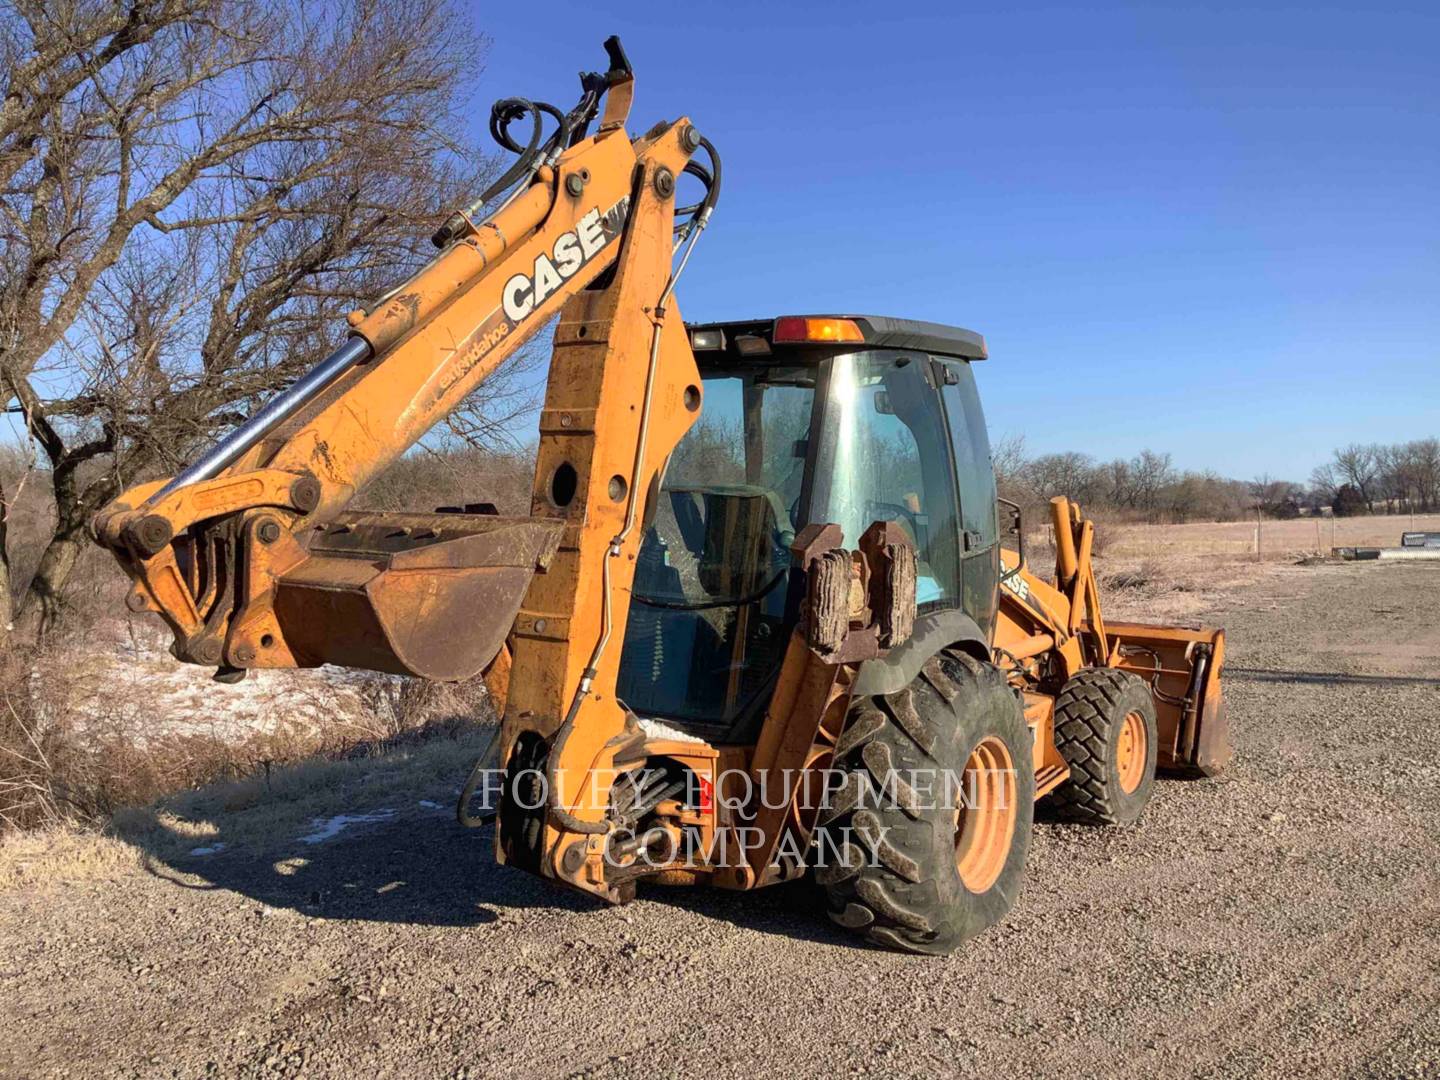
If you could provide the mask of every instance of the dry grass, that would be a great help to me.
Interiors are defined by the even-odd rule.
[[[1301,555],[1314,553],[1313,547],[1269,550],[1258,560],[1250,549],[1242,553],[1225,545],[1226,536],[1206,535],[1203,530],[1225,530],[1233,527],[1222,524],[1153,526],[1111,523],[1098,523],[1094,562],[1105,614],[1113,618],[1146,622],[1189,621],[1213,617],[1214,609],[1226,606],[1238,594],[1281,572]],[[1026,554],[1028,566],[1047,580],[1053,576],[1054,550],[1047,530],[1027,535]]]
[[[1302,518],[1285,521],[1264,521],[1260,525],[1262,557],[1284,560],[1298,555],[1329,551],[1334,546],[1398,546],[1402,532],[1412,529],[1440,531],[1440,515],[1381,515],[1349,518]],[[1254,555],[1255,521],[1172,525],[1133,525],[1120,527],[1106,549],[1108,554],[1138,557],[1177,555]]]
[[[1141,557],[1112,555],[1096,563],[1104,613],[1111,618],[1147,622],[1194,621],[1202,617],[1214,622],[1214,610],[1231,604],[1237,594],[1248,591],[1287,569],[1287,563],[1226,556],[1191,555],[1182,553]]]
[[[240,781],[217,784],[162,800],[153,806],[122,812],[112,820],[113,835],[130,842],[145,841],[143,845],[151,853],[171,848],[173,854],[181,854],[198,843],[221,840],[230,850],[267,851],[303,832],[312,820],[345,811],[412,807],[420,797],[457,788],[489,741],[494,728],[471,727],[447,734],[429,733],[425,737],[341,758],[316,757]]]
[[[124,838],[171,836],[178,845],[213,831],[212,810],[248,836],[264,837],[269,813],[306,815],[362,781],[376,798],[432,765],[452,776],[492,718],[481,682],[449,686],[361,673],[257,671],[238,686],[217,686],[202,669],[173,662],[158,622],[124,614],[125,579],[108,556],[87,546],[62,598],[61,611],[43,650],[0,650],[0,885],[38,876],[82,876],[133,863],[133,848]],[[465,450],[407,456],[378,480],[357,504],[374,508],[432,510],[444,504],[493,500],[503,513],[525,512],[533,469],[531,452],[493,453]],[[0,454],[0,476],[9,495],[9,551],[17,585],[25,584],[43,548],[54,518],[48,475],[12,455]]]
[[[67,824],[0,836],[0,892],[23,888],[50,888],[113,878],[137,867],[141,860],[135,847],[115,837],[96,830]]]
[[[336,757],[321,755],[278,766],[239,780],[223,781],[163,798],[147,806],[120,809],[100,826],[66,822],[0,836],[0,892],[20,888],[45,888],[113,878],[154,862],[169,864],[192,854],[197,847],[252,852],[276,851],[289,846],[314,827],[315,820],[345,811],[414,807],[420,798],[449,799],[488,743],[494,728],[474,724],[460,730],[436,731]],[[282,861],[292,866],[298,862],[294,857]]]
[[[481,681],[450,685],[375,677],[357,683],[362,708],[328,723],[284,723],[238,735],[228,730],[163,730],[152,713],[134,701],[116,700],[106,712],[75,711],[72,699],[56,691],[53,657],[11,650],[0,664],[0,883],[34,878],[40,870],[62,876],[77,874],[92,859],[100,872],[116,865],[114,840],[165,829],[180,843],[205,834],[206,822],[221,811],[241,816],[243,836],[264,835],[271,806],[306,814],[336,795],[335,787],[354,786],[362,776],[382,796],[399,771],[413,774],[415,762],[453,763],[476,750],[472,743],[493,724],[485,690]]]
[[[1105,612],[1113,617],[1149,621],[1194,619],[1232,602],[1237,594],[1254,588],[1303,557],[1329,553],[1332,546],[1398,546],[1402,532],[1412,529],[1440,531],[1440,515],[1383,516],[1264,521],[1261,526],[1261,552],[1256,554],[1254,521],[1161,525],[1131,524],[1110,520],[1097,520],[1095,561]],[[1054,551],[1047,526],[1028,533],[1025,552],[1031,568],[1048,577],[1054,564]]]

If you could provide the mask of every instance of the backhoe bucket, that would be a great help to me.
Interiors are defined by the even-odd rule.
[[[333,664],[446,681],[468,678],[484,670],[504,644],[533,575],[547,566],[557,547],[564,522],[552,519],[506,518],[488,514],[351,514],[343,515],[310,538],[309,557],[280,576],[273,609],[288,647],[302,666]]]
[[[1217,629],[1151,626],[1146,624],[1106,622],[1107,634],[1120,639],[1119,661],[1114,665],[1141,678],[1150,687],[1157,711],[1158,738],[1157,768],[1162,772],[1186,776],[1214,776],[1228,764],[1231,753],[1220,679],[1224,658],[1224,633]]]

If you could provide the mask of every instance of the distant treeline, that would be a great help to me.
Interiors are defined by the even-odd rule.
[[[1169,454],[1145,450],[1135,457],[1101,461],[1076,451],[1030,456],[1022,436],[1000,438],[994,445],[995,469],[1002,496],[1030,507],[1059,495],[1066,495],[1091,508],[1134,520],[1169,522],[1234,520],[1259,514],[1277,518],[1329,513],[1341,516],[1370,513],[1427,512],[1440,509],[1440,439],[1430,438],[1395,444],[1353,444],[1334,450],[1331,461],[1315,469],[1308,484],[1262,475],[1249,480],[1226,479],[1215,472],[1176,469]]]
[[[1115,516],[1157,522],[1236,519],[1251,511],[1254,503],[1248,483],[1224,478],[1211,471],[1188,471],[1176,469],[1169,454],[1146,450],[1134,457],[1100,462],[1085,453],[1072,451],[1031,456],[1027,452],[1023,437],[1000,438],[992,448],[1000,496],[1033,508],[1060,494],[1076,500],[1088,511],[1107,511]]]
[[[1429,512],[1440,508],[1440,438],[1432,437],[1395,444],[1352,444],[1335,450],[1331,461],[1315,469],[1311,476],[1310,497],[1332,506],[1336,515],[1385,512]]]
[[[1023,437],[997,439],[992,451],[1001,496],[1022,503],[1030,520],[1043,520],[1045,501],[1062,494],[1077,500],[1087,512],[1120,521],[1165,523],[1236,520],[1262,514],[1269,519],[1332,513],[1342,516],[1368,513],[1440,511],[1440,439],[1432,438],[1391,445],[1349,445],[1335,450],[1331,461],[1314,470],[1309,485],[1263,476],[1247,481],[1225,478],[1214,472],[1176,469],[1170,455],[1147,450],[1131,458],[1098,461],[1080,452],[1027,455]],[[528,514],[535,454],[532,445],[505,449],[478,447],[454,437],[420,448],[399,460],[356,499],[356,509],[429,511],[444,505],[491,502],[501,514]],[[0,443],[0,578],[8,577],[11,595],[23,595],[52,543],[57,521],[53,473],[18,445]],[[82,588],[62,590],[50,599],[59,613],[81,599],[96,600],[95,583],[115,573],[113,562],[87,543],[76,552]],[[71,612],[84,624],[96,611]]]

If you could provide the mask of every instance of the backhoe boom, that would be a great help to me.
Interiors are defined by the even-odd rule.
[[[312,666],[329,662],[436,678],[460,678],[484,669],[501,648],[530,580],[564,549],[564,523],[584,517],[592,447],[566,442],[566,462],[546,462],[551,413],[542,418],[542,471],[561,469],[559,478],[539,475],[531,518],[446,514],[374,515],[343,512],[356,493],[414,444],[574,298],[616,288],[620,274],[645,276],[650,292],[633,303],[655,305],[669,277],[673,251],[675,180],[702,141],[687,120],[661,124],[633,142],[624,130],[633,79],[616,45],[606,76],[585,76],[586,96],[515,192],[485,221],[459,211],[443,234],[448,243],[431,263],[369,308],[349,314],[350,337],[340,349],[174,479],[138,485],[98,514],[93,529],[134,580],[128,607],[159,612],[174,633],[176,656],[235,674],[252,667]],[[566,433],[594,429],[596,411],[639,402],[585,400],[600,386],[572,387]],[[656,462],[637,460],[632,447],[645,427],[619,433],[633,451],[613,482],[643,495]],[[644,353],[667,317],[652,310],[627,330]],[[609,92],[596,134],[580,137],[598,107],[600,88]],[[593,327],[597,346],[614,335],[609,325]]]

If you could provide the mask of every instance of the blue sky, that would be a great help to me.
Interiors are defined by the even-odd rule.
[[[688,320],[844,309],[950,322],[985,333],[993,357],[977,370],[993,434],[1024,433],[1032,453],[1074,448],[1105,458],[1151,448],[1172,453],[1177,465],[1247,478],[1266,472],[1302,481],[1336,444],[1440,436],[1440,3],[1271,4],[604,4],[551,0],[543,5],[474,4],[475,20],[494,42],[477,86],[477,133],[494,97],[518,94],[571,105],[579,68],[603,68],[602,38],[619,32],[638,74],[632,131],[687,113],[720,148],[726,173],[722,201],[678,292]]]

